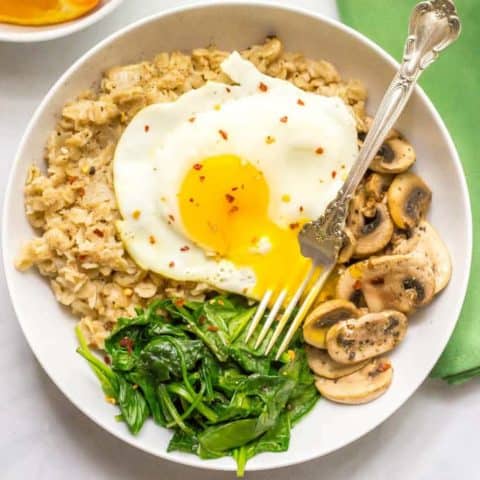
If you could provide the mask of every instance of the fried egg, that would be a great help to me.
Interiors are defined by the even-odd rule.
[[[334,198],[357,155],[357,136],[353,115],[340,98],[323,96],[306,92],[286,81],[265,76],[235,51],[222,63],[221,68],[232,79],[233,85],[212,82],[186,93],[174,102],[150,105],[137,113],[123,134],[117,146],[114,159],[114,187],[122,220],[117,222],[117,228],[130,255],[139,266],[177,280],[205,282],[217,288],[259,299],[266,290],[286,285],[293,287],[308,268],[310,262],[301,255],[297,236],[302,224],[321,215],[328,203]]]
[[[85,14],[98,5],[100,0],[0,0],[0,22],[24,25],[46,25],[59,23],[75,19]]]

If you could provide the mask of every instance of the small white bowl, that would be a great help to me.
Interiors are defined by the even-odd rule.
[[[75,353],[77,343],[73,332],[74,321],[71,315],[57,303],[47,282],[35,271],[21,273],[15,270],[13,263],[21,245],[35,235],[24,215],[23,187],[27,170],[33,160],[41,164],[47,135],[54,127],[63,104],[99,80],[102,72],[109,67],[152,58],[157,52],[205,46],[213,43],[226,50],[244,48],[256,42],[262,42],[266,35],[276,34],[284,41],[286,49],[333,62],[344,78],[359,78],[367,85],[369,92],[368,110],[373,113],[397,68],[396,62],[379,47],[358,33],[339,23],[309,12],[266,3],[209,3],[171,10],[137,22],[103,41],[77,61],[57,82],[37,109],[24,136],[9,179],[3,218],[3,256],[8,287],[17,316],[29,344],[45,371],[69,399],[82,411],[103,428],[132,445],[157,456],[192,466],[222,470],[235,470],[231,457],[206,461],[192,455],[165,451],[171,434],[149,421],[138,436],[131,436],[124,425],[115,420],[116,408],[105,402],[97,380],[84,360]],[[412,317],[407,338],[391,355],[395,372],[391,388],[376,401],[355,407],[338,405],[324,400],[293,429],[290,448],[286,453],[265,453],[249,461],[247,470],[260,470],[290,465],[325,455],[355,440],[380,424],[404,403],[423,382],[444,349],[458,318],[468,283],[472,245],[472,225],[470,203],[461,164],[450,136],[436,110],[421,89],[417,88],[397,126],[414,145],[418,159],[416,168],[433,190],[433,203],[429,216],[449,248],[454,266],[450,284],[432,303]]]
[[[40,42],[66,36],[83,29],[95,23],[107,15],[119,6],[124,0],[101,0],[98,6],[90,12],[79,18],[66,22],[52,25],[40,26],[28,26],[14,25],[0,22],[0,41],[21,43],[30,42]]]

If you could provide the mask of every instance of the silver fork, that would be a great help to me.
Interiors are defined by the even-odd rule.
[[[461,28],[454,3],[450,0],[431,0],[418,3],[412,12],[409,24],[409,33],[405,44],[403,59],[399,69],[382,100],[357,158],[336,198],[328,205],[323,215],[318,219],[304,225],[299,234],[299,239],[302,255],[312,259],[312,265],[305,277],[287,304],[283,305],[288,294],[287,289],[282,289],[274,301],[255,344],[255,349],[260,346],[281,309],[285,307],[264,354],[269,353],[282,333],[292,313],[307,287],[320,269],[321,271],[303,300],[278,349],[275,358],[279,358],[288,346],[294,334],[301,324],[335,265],[343,240],[343,234],[350,201],[358,185],[387,135],[402,112],[411,95],[420,75],[438,56],[439,52],[446,48],[457,39]],[[246,340],[250,338],[261,321],[268,306],[274,296],[273,290],[268,290],[264,295],[249,326]]]

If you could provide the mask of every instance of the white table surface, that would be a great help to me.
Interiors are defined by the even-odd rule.
[[[16,479],[119,479],[181,479],[216,480],[234,478],[233,474],[192,469],[159,459],[130,447],[99,428],[70,403],[44,373],[28,347],[17,323],[8,297],[2,268],[0,283],[0,477],[5,480]],[[480,378],[458,387],[448,386],[440,381],[427,380],[406,404],[380,427],[348,447],[315,461],[275,471],[246,474],[248,479],[265,480],[275,475],[276,480],[298,479],[367,480],[455,480],[480,478],[480,456],[477,430],[480,424]],[[0,203],[3,203],[4,187],[19,140],[36,106],[52,84],[75,59],[105,36],[136,19],[174,5],[188,3],[183,0],[125,0],[124,4],[110,16],[89,29],[66,38],[41,44],[20,45],[0,43]],[[336,16],[335,2],[328,0],[296,0],[295,4]]]

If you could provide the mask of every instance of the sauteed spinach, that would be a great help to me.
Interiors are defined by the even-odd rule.
[[[274,352],[267,356],[262,355],[270,337],[264,340],[260,349],[254,350],[255,338],[245,341],[247,326],[255,311],[242,297],[220,295],[204,302],[194,302],[178,300],[157,300],[145,309],[137,309],[134,318],[121,318],[105,344],[107,355],[105,363],[91,352],[78,328],[79,352],[88,362],[99,379],[106,397],[120,409],[120,417],[134,435],[139,432],[147,418],[152,417],[157,424],[174,430],[168,449],[192,453],[206,459],[230,455],[236,459],[238,476],[242,476],[248,459],[261,452],[280,452],[288,449],[291,427],[314,406],[319,397],[308,367],[300,336],[295,338],[289,351],[278,362],[274,360]]]

